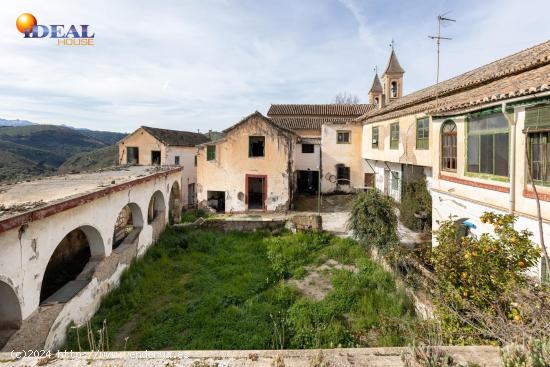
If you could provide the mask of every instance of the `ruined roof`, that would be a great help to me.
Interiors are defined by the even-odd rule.
[[[19,217],[24,221],[30,221],[36,218],[42,218],[56,213],[56,206],[61,206],[63,211],[116,191],[125,189],[130,185],[137,184],[159,176],[182,171],[181,167],[120,166],[92,172],[45,177],[13,184],[0,185],[0,233],[14,223],[12,218]],[[73,207],[68,203],[74,203]],[[10,223],[5,223],[6,219]]]
[[[325,117],[344,116],[350,117],[353,116],[358,116],[368,112],[374,107],[369,104],[272,104],[267,114],[270,117],[277,115],[327,116]]]
[[[280,126],[293,130],[308,129],[314,129],[312,130],[321,129],[322,124],[344,124],[349,121],[354,119],[349,117],[326,117],[304,116],[292,116],[288,117],[284,116],[272,116],[270,119]]]
[[[230,127],[222,131],[225,134],[234,129],[240,125],[246,122],[250,119],[256,117],[254,118],[258,118],[262,120],[276,129],[283,131],[287,133],[294,134],[294,132],[293,131],[286,128],[277,124],[271,119],[265,116],[259,112],[255,111],[249,115],[241,119],[241,120]]]
[[[404,69],[400,66],[399,62],[395,53],[393,49],[392,49],[386,70],[385,70],[384,74],[401,74],[405,73]]]
[[[158,140],[164,144],[174,146],[178,146],[193,147],[199,144],[209,141],[208,137],[201,133],[164,129],[157,128],[145,126],[140,127],[146,131]]]
[[[383,89],[378,74],[376,73],[373,80],[372,86],[369,92],[370,93],[383,93]]]
[[[550,63],[550,40],[543,43],[498,60],[442,82],[402,97],[396,100],[380,110],[374,110],[362,116],[360,120],[366,123],[370,123],[421,112],[433,113],[461,108],[477,106],[513,97],[522,96],[542,91],[547,90],[550,83],[550,75],[546,66]],[[438,108],[435,109],[436,90],[438,95]]]

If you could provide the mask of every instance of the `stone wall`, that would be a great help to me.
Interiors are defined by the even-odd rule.
[[[286,220],[218,220],[207,220],[202,224],[201,228],[216,229],[226,231],[246,231],[267,230],[272,231],[277,230],[281,230],[286,225]]]
[[[296,215],[291,218],[291,221],[296,230],[301,231],[310,231],[308,230],[320,231],[323,229],[322,224],[322,217],[318,215]]]

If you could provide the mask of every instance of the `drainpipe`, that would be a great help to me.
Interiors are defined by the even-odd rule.
[[[509,196],[509,213],[513,214],[515,210],[515,182],[516,174],[515,176],[516,156],[516,114],[515,110],[511,117],[506,111],[507,102],[502,102],[502,112],[507,120],[511,128],[510,146],[511,150],[510,152],[511,160],[509,168],[509,187],[510,191]]]

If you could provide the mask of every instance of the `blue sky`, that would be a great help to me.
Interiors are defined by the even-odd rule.
[[[63,124],[102,130],[129,132],[142,125],[184,130],[222,130],[255,110],[265,113],[271,103],[331,103],[338,92],[356,93],[362,102],[366,102],[375,64],[382,72],[387,62],[390,40],[395,39],[398,59],[405,70],[404,92],[408,93],[435,83],[435,44],[427,36],[437,31],[436,15],[446,11],[458,21],[443,29],[444,35],[454,38],[442,46],[442,80],[550,39],[550,0],[425,1],[315,0],[115,0],[3,0],[0,8],[0,118],[29,120],[41,123]],[[94,47],[61,47],[50,39],[35,40],[23,39],[15,26],[16,17],[25,11],[34,14],[40,24],[90,24],[96,36]]]

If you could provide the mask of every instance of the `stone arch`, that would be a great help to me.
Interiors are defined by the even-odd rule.
[[[159,218],[164,218],[166,209],[166,204],[164,198],[164,196],[160,190],[158,190],[153,193],[149,202],[148,211],[148,224],[151,224]]]
[[[50,258],[43,275],[40,293],[40,303],[42,303],[70,283],[78,279],[84,281],[90,278],[93,268],[89,268],[90,260],[104,257],[106,252],[103,239],[97,229],[89,225],[83,225],[72,230],[59,242]],[[81,285],[83,288],[85,282],[70,285],[72,290]],[[67,300],[57,300],[57,302],[67,302],[73,296],[68,296]],[[74,292],[70,291],[65,293],[75,295],[79,289]]]
[[[169,219],[171,223],[175,222],[179,222],[181,218],[182,204],[181,193],[181,189],[178,181],[175,181],[172,186],[169,197]]]
[[[125,205],[120,211],[115,221],[113,233],[112,248],[115,249],[127,239],[133,240],[138,236],[142,229],[144,220],[141,208],[137,204],[132,202]]]
[[[21,327],[22,317],[20,303],[17,295],[10,285],[0,280],[0,348],[2,348],[8,340],[11,335]]]

